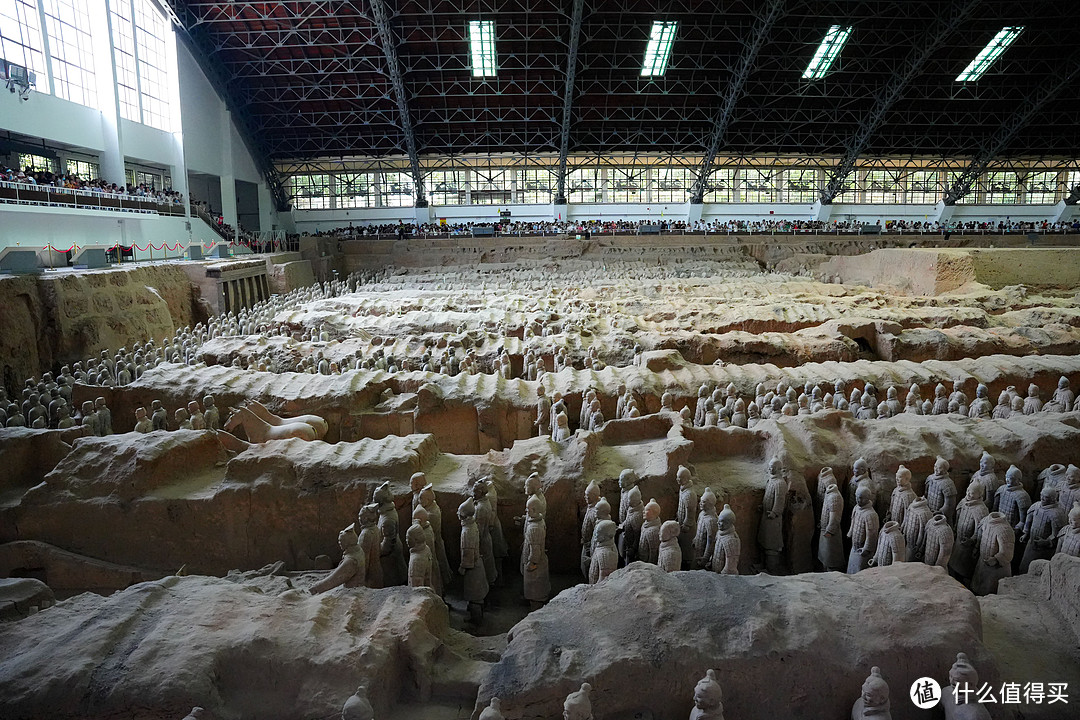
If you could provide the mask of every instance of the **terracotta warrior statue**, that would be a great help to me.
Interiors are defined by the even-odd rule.
[[[638,479],[635,472],[631,469],[623,469],[619,475],[620,500],[618,522],[620,523],[624,522],[629,508],[628,497],[630,490],[638,484]]]
[[[683,565],[683,569],[692,569],[694,555],[693,550],[694,538],[696,534],[699,500],[698,494],[693,487],[693,479],[689,469],[684,466],[679,466],[676,476],[679,486],[679,501],[676,518],[680,528],[679,543]]]
[[[136,424],[135,422],[134,432],[145,433],[153,432],[153,423],[147,415],[145,408],[140,407],[135,410]]]
[[[718,527],[714,542],[714,549],[711,560],[711,568],[715,573],[734,575],[739,575],[739,563],[741,552],[741,542],[735,527],[736,517],[729,504],[725,504],[723,509],[718,516]]]
[[[722,698],[722,690],[717,680],[716,671],[710,668],[704,677],[696,684],[694,692],[694,706],[688,720],[724,720]]]
[[[884,680],[878,667],[873,667],[870,676],[864,681],[861,694],[852,709],[851,720],[891,720],[889,689],[888,685]]]
[[[214,396],[208,395],[203,398],[203,419],[206,429],[217,430],[221,430],[221,425],[219,412],[215,404]]]
[[[617,527],[611,519],[599,519],[594,530],[593,547],[588,577],[588,582],[593,585],[604,579],[617,569],[619,556],[615,543]]]
[[[991,716],[989,712],[978,700],[978,691],[980,687],[978,674],[965,653],[957,653],[956,660],[949,672],[949,684],[942,688],[941,706],[944,712],[945,720],[990,720]]]
[[[667,520],[661,525],[660,534],[660,545],[658,557],[658,564],[664,572],[674,572],[682,569],[682,552],[679,544],[680,526],[678,522],[673,520]]]
[[[941,567],[947,571],[954,545],[954,537],[953,530],[943,515],[939,513],[934,516],[926,527],[923,557],[923,562],[928,565]]]
[[[999,579],[1012,576],[1011,566],[1015,548],[1015,531],[1003,514],[999,512],[992,512],[982,520],[977,530],[979,541],[979,553],[972,580],[971,591],[977,595],[984,595],[996,593]]]
[[[921,497],[912,502],[906,513],[902,530],[905,538],[907,553],[907,561],[911,562],[922,561],[924,553],[926,534],[926,529],[934,514],[930,509],[926,498]]]
[[[788,480],[788,495],[785,509],[783,529],[784,535],[784,549],[790,571],[795,574],[813,571],[813,544],[816,520],[813,507],[813,502],[804,476],[796,471]]]
[[[627,494],[628,509],[625,519],[620,525],[620,529],[618,546],[623,566],[628,565],[637,559],[641,530],[644,520],[644,507],[638,487],[633,486]]]
[[[900,465],[896,474],[896,487],[891,494],[890,507],[885,519],[895,521],[902,526],[904,522],[907,509],[917,497],[911,486],[912,473],[905,466]]]
[[[578,691],[569,694],[564,703],[563,720],[593,720],[592,708],[590,698],[591,685],[588,683],[583,683]]]
[[[825,491],[819,523],[818,559],[824,571],[843,571],[845,567],[842,532],[843,499],[837,486],[835,482],[828,485]]]
[[[996,470],[996,464],[994,458],[988,453],[984,451],[981,456],[980,461],[980,467],[978,471],[972,475],[970,482],[973,484],[978,483],[983,486],[983,497],[988,507],[992,502],[998,488],[1003,485],[1003,481],[999,479]]]
[[[488,499],[488,489],[490,484],[486,478],[482,478],[475,481],[472,486],[472,495],[474,502],[476,524],[480,534],[481,554],[484,563],[486,575],[489,583],[494,585],[499,576],[499,569],[496,563],[493,546],[492,535],[492,527],[494,523],[494,511]]]
[[[926,478],[925,493],[931,511],[935,514],[941,513],[946,519],[951,525],[955,520],[955,511],[957,499],[957,491],[956,486],[949,474],[950,468],[949,462],[939,456],[935,462],[934,473]]]
[[[1068,518],[1064,509],[1058,502],[1059,493],[1056,487],[1045,486],[1042,491],[1040,500],[1032,504],[1025,517],[1021,542],[1026,545],[1019,569],[1019,573],[1026,573],[1031,562],[1037,559],[1051,559],[1055,552],[1058,536],[1068,523]]]
[[[660,517],[661,509],[655,499],[651,499],[644,507],[644,519],[641,529],[639,538],[637,559],[652,564],[658,564],[659,553],[661,521]]]
[[[706,488],[701,497],[700,509],[694,543],[694,558],[693,565],[695,569],[703,568],[710,561],[714,551],[715,536],[718,530],[718,517],[716,509],[717,499],[711,488]]]
[[[407,565],[399,533],[399,522],[397,508],[388,482],[384,482],[375,489],[372,500],[378,505],[379,519],[378,523],[382,536],[380,552],[380,560],[382,568],[382,578],[384,587],[407,584]]]
[[[489,588],[480,548],[480,538],[475,519],[475,508],[473,500],[470,496],[458,507],[458,517],[461,524],[459,574],[464,577],[464,596],[467,601],[471,620],[475,623],[481,622],[483,615],[483,604],[487,596]]]
[[[587,578],[591,561],[592,538],[597,520],[596,513],[596,505],[601,497],[600,487],[594,481],[590,481],[585,491],[586,509],[582,521],[580,538],[581,538],[581,550],[580,565],[583,576]]]
[[[847,574],[853,574],[867,567],[876,550],[879,531],[879,520],[872,503],[872,495],[869,487],[860,487],[856,492],[856,505],[852,514],[851,524],[848,534],[852,541],[847,567]]]
[[[984,501],[984,486],[977,482],[971,482],[967,488],[964,500],[958,505],[954,551],[950,559],[949,568],[954,575],[965,583],[969,583],[974,572],[977,560],[978,546],[977,529],[982,520],[988,515],[989,511]]]
[[[378,525],[379,517],[378,504],[372,503],[362,506],[358,514],[358,522],[360,527],[359,540],[359,545],[365,556],[366,577],[365,582],[366,586],[372,588],[383,588],[381,555],[382,533]]]
[[[907,555],[905,539],[898,523],[890,520],[884,524],[879,534],[878,543],[874,556],[868,564],[872,566],[883,567],[898,562],[905,562]]]
[[[501,711],[501,702],[499,697],[492,697],[489,703],[489,706],[482,711],[481,712],[478,720],[505,720],[504,716]]]
[[[438,595],[443,596],[445,592],[445,587],[442,581],[441,574],[434,550],[435,544],[434,530],[430,522],[429,512],[422,506],[418,506],[413,512],[413,524],[407,532],[407,542],[408,540],[408,532],[414,527],[419,527],[423,533],[428,551],[427,555],[431,565],[431,578],[430,585]],[[412,573],[411,562],[412,558],[410,556],[410,578]]]
[[[789,488],[780,460],[774,456],[770,461],[758,534],[758,543],[765,555],[766,571],[772,574],[779,574],[781,568],[780,553],[783,549],[783,516],[786,505]]]
[[[523,536],[523,543],[521,559],[521,569],[524,585],[524,597],[536,609],[548,600],[550,593],[549,563],[546,548],[546,524],[541,509],[541,502],[537,496],[531,496],[526,503],[526,514],[527,518]]]
[[[325,578],[313,584],[308,590],[313,594],[321,593],[339,586],[354,588],[363,586],[366,578],[366,559],[363,551],[358,544],[358,537],[353,524],[339,533],[338,540],[339,546],[343,554],[339,565]]]
[[[1057,552],[1073,557],[1080,557],[1080,500],[1073,504],[1068,517],[1069,522],[1067,527],[1062,530],[1058,539]]]
[[[412,524],[406,532],[406,541],[410,550],[408,569],[408,586],[413,587],[429,587],[434,588],[433,573],[432,553],[427,543],[426,535],[423,528],[418,524]]]

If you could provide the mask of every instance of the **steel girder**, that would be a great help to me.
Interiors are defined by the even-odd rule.
[[[990,163],[1007,148],[1015,136],[1028,125],[1039,112],[1067,86],[1080,76],[1080,51],[1076,51],[1063,63],[1061,73],[1049,82],[1037,88],[986,143],[964,171],[955,180],[943,199],[944,205],[951,206],[968,194],[976,181],[986,170]]]
[[[901,71],[891,76],[885,86],[875,97],[873,108],[868,112],[847,146],[843,159],[832,172],[820,197],[822,205],[829,204],[840,194],[848,174],[854,169],[857,159],[865,150],[870,139],[878,130],[897,101],[903,98],[911,82],[920,75],[931,57],[942,47],[945,42],[972,14],[982,0],[968,0],[955,8],[949,17],[939,21],[927,34],[926,41],[909,55]]]
[[[744,93],[745,85],[756,64],[758,54],[776,21],[784,11],[784,0],[769,0],[763,9],[753,33],[745,45],[727,87],[720,110],[715,120],[703,161],[690,192],[690,204],[701,204],[715,157],[722,147],[728,128],[733,118],[736,104]]]
[[[217,64],[210,61],[210,52],[207,46],[193,35],[189,29],[192,21],[186,4],[177,0],[169,0],[168,7],[172,12],[174,23],[177,27],[177,33],[194,58],[213,87],[224,101],[231,114],[233,121],[257,168],[267,182],[275,209],[281,213],[289,210],[288,196],[284,186],[284,180],[271,160],[271,154],[267,148],[260,140],[259,134],[252,126],[250,118],[242,111],[242,106],[230,89],[228,79],[224,77]]]
[[[423,186],[423,176],[420,166],[416,139],[410,114],[408,98],[397,54],[398,42],[390,25],[389,13],[384,0],[370,0],[373,21],[380,37],[387,68],[400,118],[401,129],[404,136],[406,153],[409,157],[416,196],[415,206],[419,208],[427,207]]]
[[[559,160],[556,178],[555,204],[566,204],[566,167],[569,148],[571,118],[572,114],[572,105],[583,14],[584,0],[574,0],[569,38],[567,64],[562,112],[559,151]]]
[[[1073,187],[1069,195],[1065,199],[1064,201],[1066,205],[1073,205],[1080,204],[1080,185],[1076,185],[1078,186]]]

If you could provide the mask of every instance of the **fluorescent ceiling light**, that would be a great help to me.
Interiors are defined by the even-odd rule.
[[[807,68],[801,76],[805,79],[823,79],[838,57],[849,38],[853,30],[852,26],[831,25],[822,42],[817,49]]]
[[[494,21],[486,20],[475,20],[469,22],[469,38],[472,63],[472,73],[474,77],[494,77],[496,73],[495,32]]]
[[[664,76],[670,58],[677,27],[677,21],[654,21],[645,53],[642,70],[640,74],[644,77]]]
[[[1008,26],[1001,29],[994,37],[978,54],[975,58],[956,79],[957,82],[976,82],[1017,38],[1024,28],[1020,26]]]

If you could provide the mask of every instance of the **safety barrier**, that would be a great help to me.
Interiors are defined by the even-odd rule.
[[[9,181],[0,181],[0,203],[48,207],[61,207],[85,210],[100,210],[131,213],[152,214],[171,216],[185,216],[183,204],[159,202],[142,197],[52,186],[21,183]]]

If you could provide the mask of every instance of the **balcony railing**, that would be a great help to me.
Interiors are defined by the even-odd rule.
[[[63,188],[54,186],[29,184],[7,181],[0,181],[0,203],[47,207],[59,207],[88,210],[101,210],[119,212],[176,216],[185,216],[184,206],[179,203],[168,203],[131,195],[96,192],[88,190]]]

